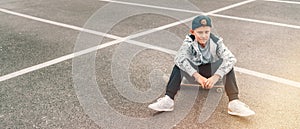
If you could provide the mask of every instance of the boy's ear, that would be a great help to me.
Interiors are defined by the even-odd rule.
[[[190,34],[194,35],[194,30],[190,29]]]

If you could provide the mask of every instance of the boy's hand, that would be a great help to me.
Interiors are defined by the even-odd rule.
[[[218,75],[214,75],[212,76],[205,81],[204,86],[205,89],[211,89],[220,78],[220,76]]]
[[[205,83],[207,80],[208,79],[202,76],[198,73],[197,72],[193,74],[193,76],[198,83],[203,87],[201,88],[205,88],[204,85],[205,87]]]

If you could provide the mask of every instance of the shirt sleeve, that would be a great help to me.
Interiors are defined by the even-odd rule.
[[[216,74],[221,76],[222,79],[223,77],[223,76],[230,72],[234,66],[237,61],[235,57],[232,53],[224,44],[222,40],[221,40],[217,43],[219,44],[217,50],[217,54],[222,60],[223,58],[223,62],[222,63],[215,73]]]
[[[198,71],[193,67],[192,66],[189,60],[189,56],[193,55],[192,54],[191,46],[192,48],[192,46],[185,42],[184,42],[180,49],[178,51],[176,55],[175,56],[174,63],[175,61],[176,66],[177,66],[182,70],[189,74],[190,76],[194,75],[192,74]]]

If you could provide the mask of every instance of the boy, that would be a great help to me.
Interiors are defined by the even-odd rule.
[[[248,106],[239,100],[238,95],[238,89],[233,68],[234,64],[236,63],[236,59],[223,43],[222,38],[217,37],[211,33],[212,24],[211,19],[207,16],[201,15],[193,19],[192,24],[192,28],[189,35],[187,35],[181,47],[175,57],[175,65],[173,68],[168,84],[167,84],[165,96],[154,103],[149,105],[148,107],[154,110],[161,111],[173,111],[174,102],[174,98],[180,88],[180,86],[183,76],[189,80],[193,79],[201,85],[205,89],[209,89],[213,87],[217,81],[224,77],[225,85],[225,90],[227,95],[229,99],[228,110],[229,115],[248,116],[256,114]]]

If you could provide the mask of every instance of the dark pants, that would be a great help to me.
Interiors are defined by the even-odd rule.
[[[175,96],[180,89],[180,85],[183,77],[184,77],[190,82],[195,82],[195,78],[191,77],[185,72],[179,69],[179,67],[175,65],[172,71],[169,81],[167,85],[166,91],[166,95],[170,96],[170,98],[174,99]],[[224,76],[223,81],[225,88],[226,93],[229,99],[229,101],[236,99],[238,99],[238,92],[239,94],[238,88],[236,82],[235,74],[233,68],[229,73]],[[207,78],[211,77],[216,71],[218,69],[222,62],[222,60],[220,60],[214,63],[197,66],[195,66],[199,74]]]

